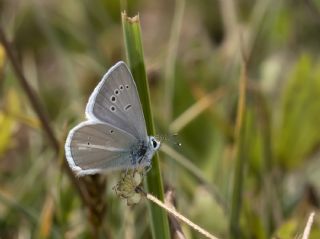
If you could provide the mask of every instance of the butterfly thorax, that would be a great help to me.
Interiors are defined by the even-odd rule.
[[[135,166],[140,165],[145,163],[144,160],[145,162],[144,158],[148,149],[148,142],[143,140],[139,140],[137,144],[132,146],[130,152],[131,162],[132,166]]]
[[[131,158],[131,162],[133,166],[139,166],[137,165],[144,166],[150,166],[151,162],[151,160],[154,154],[159,147],[160,146],[160,142],[156,140],[153,136],[148,136],[148,141],[144,140],[140,140],[137,144],[132,147],[130,153]]]

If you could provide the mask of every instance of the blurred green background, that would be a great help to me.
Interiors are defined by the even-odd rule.
[[[235,209],[239,211],[239,238],[300,238],[310,212],[315,211],[316,215],[310,238],[320,238],[319,202],[320,196],[320,0],[262,1],[245,0],[195,1],[188,0],[138,1],[77,0],[56,1],[52,0],[5,0],[0,2],[1,27],[12,44],[25,76],[39,98],[63,149],[64,141],[69,129],[83,120],[86,102],[93,89],[107,69],[118,61],[126,59],[121,20],[121,10],[127,10],[129,16],[140,15],[145,61],[149,82],[153,115],[158,133],[164,140],[160,155],[160,164],[165,187],[174,190],[177,210],[220,238],[232,238],[229,224]],[[85,208],[61,165],[63,152],[57,156],[49,143],[21,85],[17,79],[4,48],[0,46],[0,238],[92,238]],[[149,220],[145,200],[135,207],[128,207],[125,202],[117,197],[112,189],[120,177],[116,172],[108,175],[104,200],[106,207],[103,224],[104,238],[150,238]],[[246,108],[239,142],[235,136],[241,72],[244,64],[247,70]],[[187,226],[182,224],[186,238],[204,238]],[[242,184],[235,179],[236,162],[241,159]],[[240,189],[240,201],[234,196],[235,189]],[[170,137],[177,132],[178,137]]]

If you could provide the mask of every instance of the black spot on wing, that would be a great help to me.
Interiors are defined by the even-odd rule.
[[[132,107],[132,105],[131,104],[127,104],[129,105],[125,106],[124,110],[126,110],[126,111]]]

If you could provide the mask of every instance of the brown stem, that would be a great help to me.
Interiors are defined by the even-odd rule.
[[[182,230],[180,223],[173,215],[169,214],[168,217],[169,217],[170,229],[172,238],[179,239],[186,239],[186,238]],[[175,199],[174,192],[170,189],[166,191],[165,196],[165,204],[170,207],[173,208],[175,208]]]
[[[13,67],[14,71],[16,74],[17,78],[22,86],[27,95],[34,110],[38,116],[43,127],[49,139],[52,146],[55,150],[57,153],[59,150],[59,143],[55,137],[54,134],[53,130],[51,129],[49,121],[41,107],[40,102],[37,97],[35,93],[30,86],[27,81],[22,72],[22,70],[19,63],[15,57],[11,47],[10,44],[6,38],[2,28],[0,25],[0,40]]]
[[[50,125],[49,120],[42,107],[39,99],[37,95],[28,83],[23,73],[19,62],[15,56],[12,48],[9,42],[6,38],[5,33],[0,25],[0,40],[6,52],[8,58],[11,63],[18,80],[25,92],[33,108],[39,119],[52,147],[58,156],[61,148],[58,140],[55,134]],[[103,216],[105,205],[101,200],[104,190],[102,190],[105,186],[105,181],[99,181],[99,176],[95,177],[80,178],[76,178],[69,167],[66,160],[63,160],[63,167],[66,171],[69,177],[77,191],[83,203],[89,208],[90,215],[95,215],[100,218],[95,220],[94,227],[98,224],[101,225],[103,218]],[[92,188],[96,188],[100,193],[96,193],[92,196]],[[95,204],[96,200],[99,200],[99,209],[95,208]],[[92,223],[92,220],[89,221]]]

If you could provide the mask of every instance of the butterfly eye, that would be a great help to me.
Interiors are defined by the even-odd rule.
[[[116,101],[116,97],[115,96],[111,96],[111,101],[114,102]]]
[[[157,148],[158,144],[153,138],[152,143],[153,148]]]
[[[119,90],[117,89],[113,92],[117,95],[119,94]]]
[[[121,90],[125,89],[124,88],[123,85],[120,85],[119,88]]]
[[[125,89],[129,89],[129,85],[124,86],[127,88]]]

